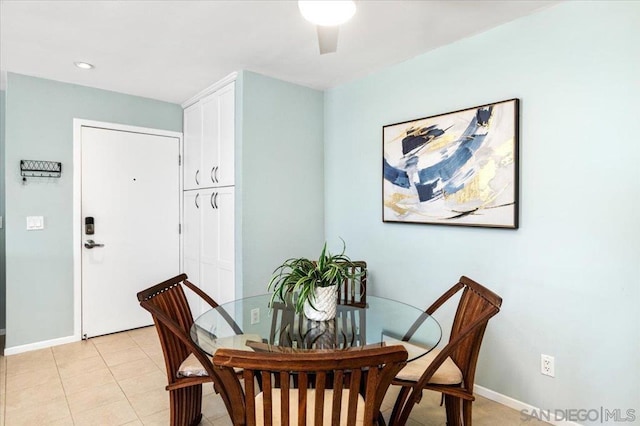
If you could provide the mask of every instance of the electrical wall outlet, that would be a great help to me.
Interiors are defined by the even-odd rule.
[[[260,322],[260,310],[259,308],[255,308],[251,310],[251,320],[250,320],[252,325]]]
[[[555,372],[554,357],[549,355],[541,354],[541,374],[546,375],[551,377],[555,377]]]

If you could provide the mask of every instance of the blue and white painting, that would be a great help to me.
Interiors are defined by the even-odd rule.
[[[518,99],[514,99],[398,124],[383,126],[383,220],[391,222],[406,222],[510,228],[517,228],[518,164]]]

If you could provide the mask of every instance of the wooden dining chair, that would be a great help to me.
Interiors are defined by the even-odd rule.
[[[251,352],[227,349],[219,349],[213,357],[214,369],[221,381],[220,392],[226,394],[227,406],[233,426],[280,425],[377,425],[380,418],[380,406],[393,377],[405,365],[407,353],[403,346],[397,345],[363,349],[357,348],[342,351],[326,350],[302,351],[294,349],[276,352]],[[244,388],[234,371],[234,367],[243,369]],[[258,380],[262,385],[262,392],[255,392]],[[295,375],[297,386],[290,386]]]
[[[393,381],[394,386],[398,384],[401,388],[391,415],[390,424],[405,425],[413,407],[420,402],[423,390],[433,390],[443,394],[448,426],[472,426],[472,403],[475,399],[473,392],[476,365],[483,337],[488,321],[499,312],[502,302],[501,297],[469,278],[462,276],[455,285],[434,302],[412,326],[402,340],[408,341],[421,324],[448,300],[461,290],[462,292],[454,319],[448,344],[441,350],[435,349],[424,356],[410,362],[401,370]]]
[[[141,306],[151,313],[158,333],[164,356],[168,382],[166,389],[170,394],[170,425],[175,426],[189,426],[196,425],[201,421],[202,383],[213,382],[214,373],[210,358],[194,343],[190,336],[190,329],[193,323],[193,317],[184,291],[183,285],[203,299],[213,308],[219,305],[209,296],[188,280],[186,274],[181,274],[138,293],[137,296]],[[225,317],[236,333],[241,334],[241,330],[230,317]]]

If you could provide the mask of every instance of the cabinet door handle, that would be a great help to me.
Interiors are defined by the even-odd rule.
[[[199,182],[199,168],[196,172],[195,177],[195,181],[197,185],[201,184]]]
[[[212,193],[210,199],[210,203],[213,209],[216,209],[215,200],[214,200],[216,193]]]
[[[199,207],[198,200],[200,195],[201,194],[197,193],[194,200],[196,208],[198,208],[199,210]]]
[[[218,201],[217,203],[218,199],[219,192],[218,194],[216,191],[214,200],[215,206],[215,208],[217,209],[219,208]]]
[[[217,166],[215,166],[214,177],[215,175],[215,182],[217,183],[219,182],[218,175],[218,171],[219,167]]]
[[[212,167],[210,174],[210,177],[213,183],[216,183],[215,176],[215,167]]]

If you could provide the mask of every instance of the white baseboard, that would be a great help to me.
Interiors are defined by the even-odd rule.
[[[32,343],[24,345],[16,346],[4,349],[4,356],[13,355],[34,350],[46,348],[64,344],[76,342],[80,340],[77,336],[69,336],[67,337],[59,338],[50,340]]]
[[[555,426],[582,426],[579,424],[574,422],[563,420],[557,420],[554,414],[545,412],[545,411],[510,397],[481,386],[475,385],[474,388],[474,393],[518,411],[522,411],[536,419],[542,420]],[[554,418],[548,418],[549,413]]]

